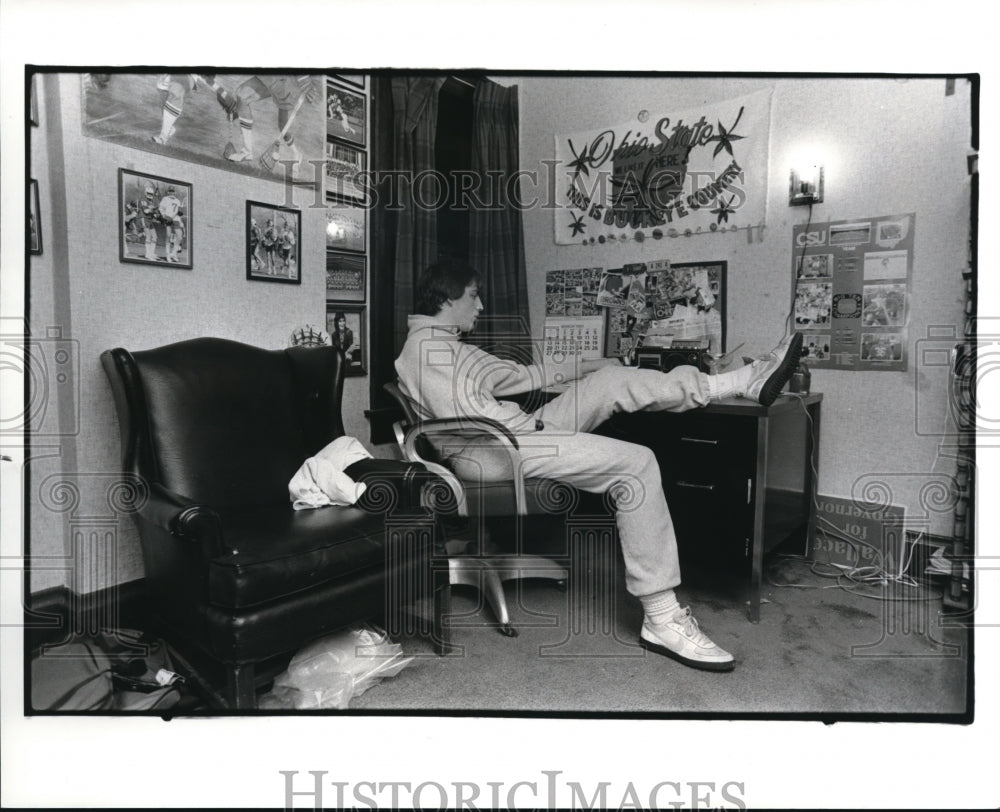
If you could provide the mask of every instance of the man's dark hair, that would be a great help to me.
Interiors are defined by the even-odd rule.
[[[481,279],[478,271],[466,262],[453,259],[443,259],[425,269],[419,277],[415,292],[415,313],[435,317],[448,299],[458,299],[463,296],[467,287],[472,284],[480,285]]]

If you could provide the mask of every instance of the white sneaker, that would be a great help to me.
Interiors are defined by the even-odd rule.
[[[764,406],[770,406],[777,397],[796,369],[801,355],[802,333],[794,332],[783,340],[766,356],[752,363],[747,370],[745,391],[737,392],[737,396],[756,400]]]
[[[252,159],[252,153],[245,148],[239,148],[226,156],[230,161],[239,162]]]
[[[703,670],[722,671],[731,671],[736,666],[733,656],[711,641],[700,629],[688,606],[683,608],[669,621],[655,626],[645,619],[641,630],[639,643],[643,648],[676,660],[686,665]]]

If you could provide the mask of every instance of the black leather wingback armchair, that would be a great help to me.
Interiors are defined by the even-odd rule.
[[[433,591],[431,634],[438,638],[448,579],[435,575],[431,564],[437,524],[425,498],[437,479],[418,464],[387,460],[362,460],[344,472],[369,486],[358,505],[295,511],[290,504],[288,482],[304,461],[344,432],[341,414],[343,358],[333,347],[299,347],[270,351],[218,338],[198,338],[144,351],[108,350],[100,357],[111,383],[121,429],[123,471],[139,481],[131,507],[139,528],[150,605],[168,638],[182,651],[191,645],[225,669],[224,703],[233,708],[255,708],[255,666],[341,627],[397,610],[397,604]]]

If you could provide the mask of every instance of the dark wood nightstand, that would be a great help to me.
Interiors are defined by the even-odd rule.
[[[728,399],[685,413],[647,412],[616,415],[598,429],[598,433],[647,446],[654,451],[660,464],[664,489],[674,523],[683,570],[725,570],[745,571],[749,581],[748,613],[751,622],[759,622],[763,555],[782,544],[790,552],[809,556],[815,528],[815,498],[818,464],[821,394],[801,396],[782,395],[769,408],[745,399]]]

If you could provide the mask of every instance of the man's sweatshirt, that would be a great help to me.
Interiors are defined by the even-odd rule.
[[[549,385],[545,368],[538,365],[525,365],[497,357],[479,348],[461,341],[458,328],[438,321],[435,317],[412,315],[408,318],[408,336],[395,365],[401,388],[417,406],[417,410],[424,418],[445,418],[463,416],[490,418],[499,422],[516,435],[536,431],[535,418],[523,412],[516,403],[497,399],[526,392]]]

